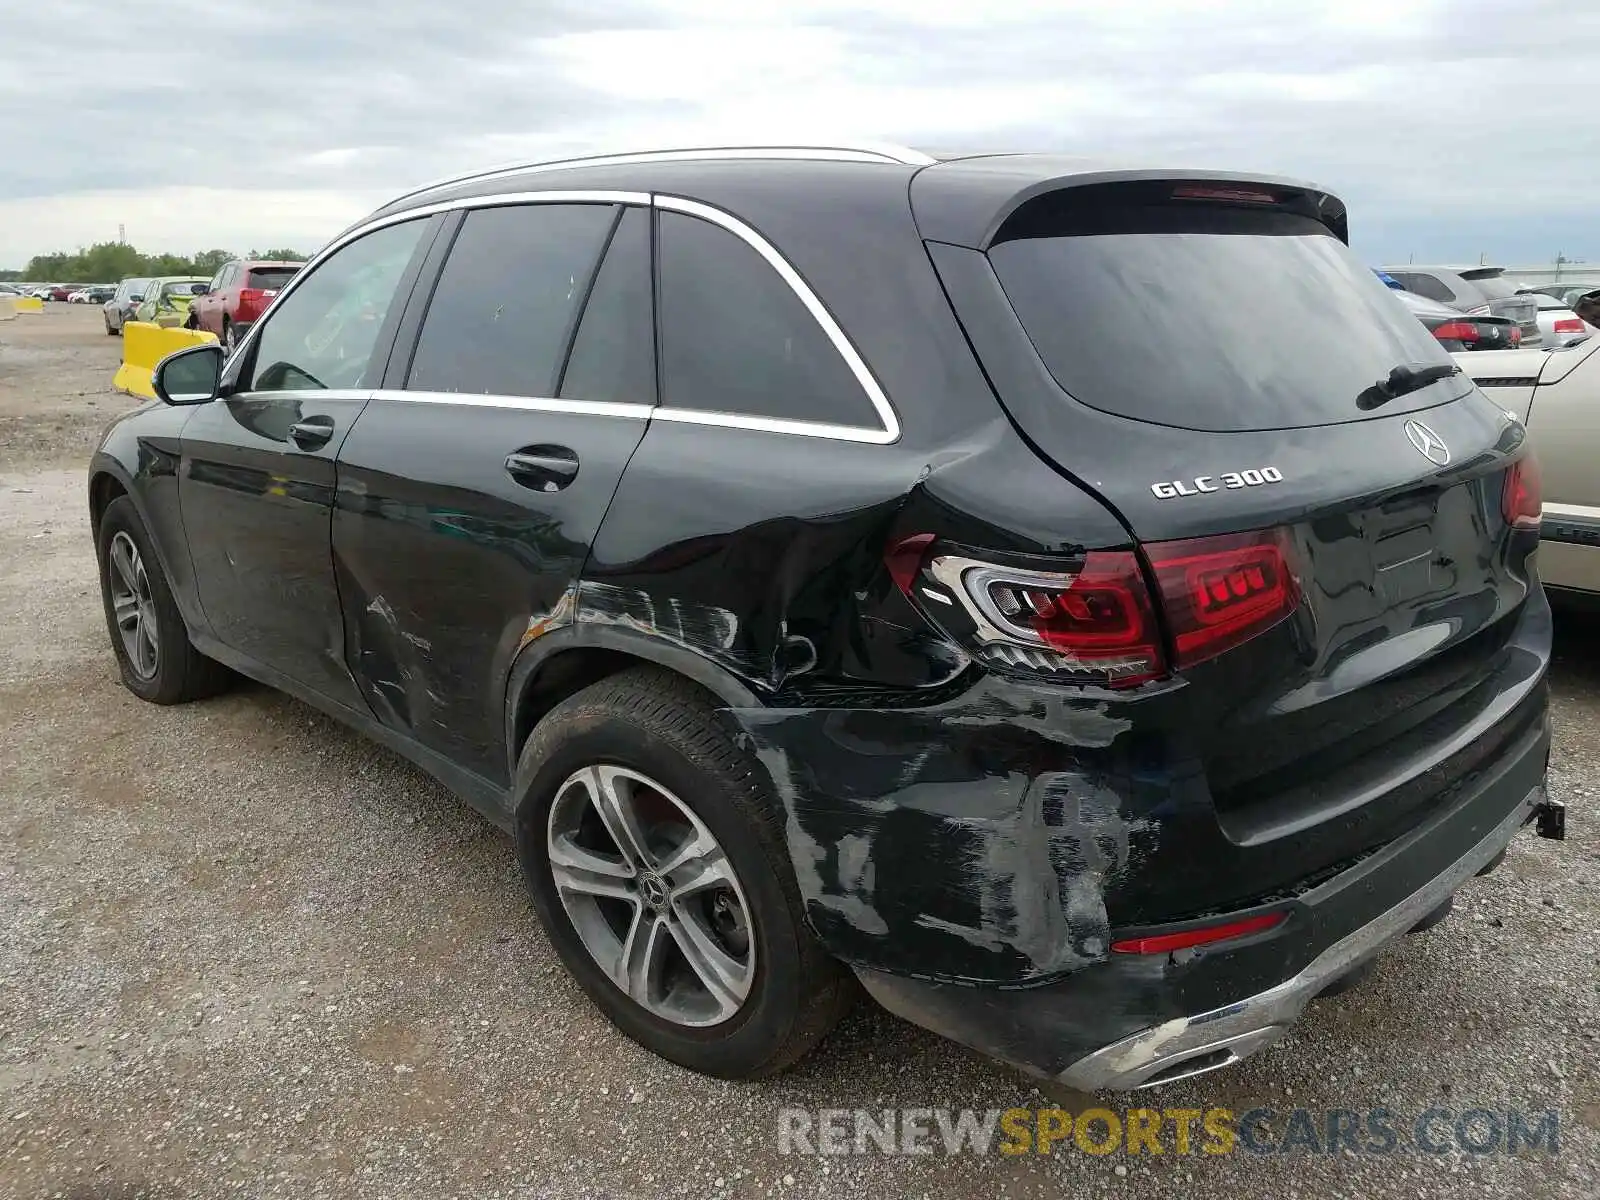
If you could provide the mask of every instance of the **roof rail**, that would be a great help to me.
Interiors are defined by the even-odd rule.
[[[845,144],[703,146],[587,156],[550,160],[514,162],[435,180],[394,197],[385,206],[450,186],[511,175],[551,170],[651,162],[732,159],[822,159],[826,160],[895,163],[911,166],[929,166],[937,161],[934,157],[916,150],[887,143],[866,142]]]

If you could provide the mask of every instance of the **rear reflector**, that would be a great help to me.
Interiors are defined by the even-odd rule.
[[[1283,912],[1262,914],[1222,924],[1166,934],[1113,941],[1111,946],[1112,952],[1131,954],[1160,954],[1240,937],[1276,927],[1286,919],[1287,914]]]
[[[1531,451],[1507,470],[1502,492],[1502,512],[1507,523],[1515,528],[1536,530],[1540,528],[1542,507],[1542,481],[1537,457]]]
[[[1299,604],[1298,586],[1291,570],[1284,536],[1275,529],[1244,534],[1154,543],[1144,546],[1157,581],[1175,641],[1176,665],[1180,668],[1200,663],[1266,631],[1293,613]]]

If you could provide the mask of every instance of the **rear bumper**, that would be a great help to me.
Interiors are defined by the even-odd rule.
[[[1376,955],[1446,902],[1460,885],[1495,862],[1518,829],[1531,820],[1544,795],[1542,785],[1530,791],[1496,828],[1449,868],[1384,913],[1335,942],[1292,977],[1275,986],[1227,1006],[1178,1019],[1124,1039],[1078,1060],[1059,1075],[1065,1083],[1085,1090],[1138,1088],[1229,1065],[1280,1039],[1319,993]]]
[[[1445,902],[1462,883],[1492,865],[1519,828],[1533,818],[1544,799],[1544,778],[1550,743],[1548,720],[1540,720],[1443,811],[1352,867],[1273,908],[1288,909],[1288,919],[1267,934],[1163,955],[1113,954],[1057,983],[1033,988],[978,988],[930,982],[856,968],[868,991],[890,1011],[991,1056],[1083,1090],[1138,1088],[1226,1066],[1278,1040],[1317,994],[1370,959]]]

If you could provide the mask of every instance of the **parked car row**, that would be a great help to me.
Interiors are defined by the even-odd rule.
[[[106,333],[115,337],[129,320],[212,332],[231,351],[303,264],[299,263],[240,259],[225,264],[212,278],[192,277],[127,278],[101,296]]]
[[[1450,352],[1476,351],[1565,346],[1584,339],[1597,331],[1571,309],[1580,297],[1594,289],[1594,285],[1545,285],[1535,288],[1514,288],[1501,267],[1489,266],[1445,268],[1411,266],[1376,268],[1376,272]]]

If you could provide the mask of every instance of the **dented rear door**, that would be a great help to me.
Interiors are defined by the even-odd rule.
[[[604,203],[492,206],[466,212],[440,241],[441,248],[414,294],[389,375],[340,451],[333,543],[352,671],[380,721],[496,785],[508,782],[503,723],[506,678],[520,646],[540,630],[568,619],[577,581],[624,469],[643,435],[654,403],[649,216],[645,209]]]

